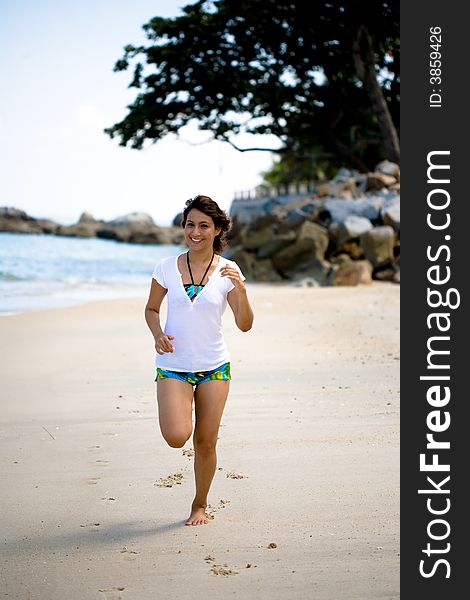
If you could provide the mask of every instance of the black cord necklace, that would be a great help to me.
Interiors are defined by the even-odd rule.
[[[212,262],[215,254],[214,250],[213,252],[211,260],[204,273],[204,274],[201,279],[199,284],[196,287],[193,277],[190,265],[189,256],[189,251],[185,254],[187,254],[187,264],[191,279],[191,281],[195,291],[196,296],[199,292],[199,288],[202,287],[201,285],[204,280],[205,277],[212,264]]]

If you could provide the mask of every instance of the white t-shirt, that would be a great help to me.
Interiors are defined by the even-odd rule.
[[[231,360],[223,337],[222,326],[222,316],[227,306],[227,295],[235,286],[227,276],[221,276],[220,271],[226,264],[238,269],[243,281],[245,277],[236,263],[221,256],[214,272],[209,276],[208,281],[192,302],[184,287],[181,274],[177,266],[178,256],[171,256],[163,259],[156,265],[152,276],[160,285],[168,290],[166,297],[168,301],[167,319],[163,330],[165,334],[175,336],[171,341],[175,351],[156,355],[155,363],[157,367],[178,371],[198,372],[211,370]]]

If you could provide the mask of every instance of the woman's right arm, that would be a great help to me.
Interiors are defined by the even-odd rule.
[[[150,293],[145,309],[145,320],[155,340],[155,347],[158,352],[159,347],[166,352],[173,352],[173,347],[170,341],[174,337],[165,335],[161,327],[160,320],[160,308],[164,298],[167,293],[167,289],[161,286],[156,280],[152,278]]]

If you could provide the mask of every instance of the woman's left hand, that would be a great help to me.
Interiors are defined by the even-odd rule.
[[[227,277],[231,280],[235,287],[239,291],[245,291],[246,289],[245,285],[243,281],[240,276],[240,272],[236,268],[225,265],[221,270],[221,275]]]

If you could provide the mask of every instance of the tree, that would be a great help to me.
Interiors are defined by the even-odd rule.
[[[200,129],[211,131],[215,139],[227,141],[242,152],[255,149],[236,147],[232,136],[242,131],[259,134],[275,134],[283,144],[280,152],[297,153],[319,147],[334,160],[363,170],[384,157],[399,162],[399,146],[396,125],[399,115],[399,0],[361,2],[357,0],[306,1],[248,0],[200,0],[183,8],[183,15],[175,18],[154,18],[144,26],[149,42],[147,46],[126,46],[123,57],[115,64],[115,71],[127,70],[133,62],[133,78],[130,86],[139,91],[125,119],[104,131],[112,137],[118,137],[121,144],[140,149],[146,140],[157,141],[169,133],[176,133],[194,118]]]

